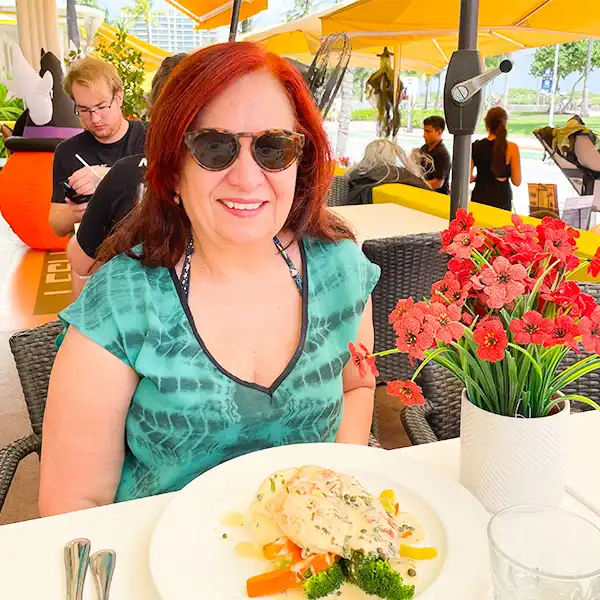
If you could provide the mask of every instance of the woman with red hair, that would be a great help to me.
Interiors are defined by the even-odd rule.
[[[328,211],[324,203],[331,177],[331,154],[321,117],[300,74],[289,63],[254,44],[241,42],[214,45],[190,55],[174,71],[155,104],[147,138],[147,185],[144,199],[105,242],[98,258],[109,261],[90,279],[79,299],[59,316],[68,327],[53,368],[44,423],[40,499],[40,513],[47,515],[177,490],[203,472],[236,456],[277,445],[316,442],[368,443],[374,397],[375,377],[362,379],[349,363],[348,343],[357,339],[370,350],[374,342],[370,298],[380,271],[365,258],[345,223]]]

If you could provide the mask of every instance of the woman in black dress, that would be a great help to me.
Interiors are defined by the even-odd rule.
[[[470,200],[480,203],[506,210],[511,211],[513,195],[511,185],[520,186],[522,179],[519,147],[515,143],[507,141],[507,129],[506,125],[508,116],[504,109],[497,107],[489,110],[485,119],[488,137],[473,143],[471,167],[471,181],[476,183]],[[473,169],[477,170],[476,176]]]

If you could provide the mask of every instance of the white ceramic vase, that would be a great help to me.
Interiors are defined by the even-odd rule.
[[[566,472],[565,446],[570,409],[569,402],[565,401],[559,412],[548,417],[536,418],[520,418],[501,416],[485,411],[468,401],[465,389],[462,394],[460,438],[461,442],[460,482],[472,492],[489,512],[497,512],[509,506],[528,504],[555,506],[560,504],[564,493]]]

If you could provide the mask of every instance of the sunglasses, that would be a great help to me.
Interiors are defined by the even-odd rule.
[[[205,128],[197,131],[186,133],[184,137],[185,143],[197,164],[206,170],[217,171],[224,170],[233,164],[239,155],[241,149],[240,138],[247,137],[252,139],[251,146],[251,153],[257,164],[265,171],[274,172],[282,171],[288,168],[292,163],[300,158],[304,144],[304,134],[278,129],[267,130],[256,133],[233,133],[226,130],[213,128]]]

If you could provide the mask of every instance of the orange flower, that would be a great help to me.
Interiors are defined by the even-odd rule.
[[[494,362],[502,360],[505,355],[505,350],[508,345],[508,340],[503,325],[499,318],[495,317],[491,317],[482,321],[476,328],[474,334],[474,339],[478,346],[477,350],[477,354],[480,359]]]
[[[368,354],[368,349],[361,342],[358,349],[354,344],[350,343],[348,345],[351,355],[351,360],[358,369],[360,376],[364,378],[367,374],[367,366],[373,374],[376,378],[379,374],[378,370],[375,364],[375,357]]]

